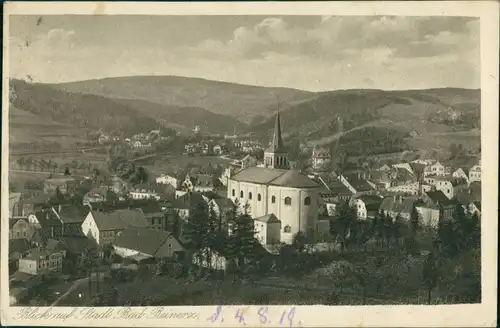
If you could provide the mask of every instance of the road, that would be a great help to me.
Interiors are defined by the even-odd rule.
[[[51,151],[31,152],[9,152],[9,156],[20,156],[35,155],[52,154],[73,153],[80,153],[92,150],[99,149],[97,148],[76,148],[74,149],[63,149],[55,151]]]

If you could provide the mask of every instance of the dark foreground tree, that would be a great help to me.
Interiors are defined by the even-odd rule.
[[[432,252],[426,257],[423,266],[422,273],[423,279],[423,283],[427,290],[428,296],[427,302],[431,305],[432,294],[432,290],[436,287],[438,279],[438,271],[436,265],[436,261]]]

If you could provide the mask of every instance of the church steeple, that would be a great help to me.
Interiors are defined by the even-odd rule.
[[[284,144],[281,132],[281,128],[279,106],[279,98],[277,104],[277,111],[274,129],[272,139],[271,139],[269,148],[264,152],[264,163],[265,167],[274,168],[285,169],[289,168],[288,156],[284,146]]]
[[[280,117],[279,108],[279,103],[278,105],[276,117],[273,135],[271,142],[270,148],[274,149],[272,150],[277,150],[282,148],[283,146],[283,141],[281,133]]]

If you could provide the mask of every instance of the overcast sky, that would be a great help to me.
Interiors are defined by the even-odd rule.
[[[436,87],[480,88],[479,20],[474,18],[454,17],[346,16],[118,16],[64,16],[33,16],[10,16],[10,76],[24,79],[28,74],[36,82],[63,82],[117,76],[146,75],[174,75],[196,77],[254,85],[290,87],[314,91],[355,88],[400,89],[412,89]]]

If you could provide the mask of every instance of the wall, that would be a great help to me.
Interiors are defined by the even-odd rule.
[[[99,237],[99,231],[96,225],[91,211],[87,215],[87,216],[82,224],[82,230],[83,234],[89,237],[89,235],[96,240],[97,243],[100,244]]]
[[[184,251],[183,247],[181,245],[173,236],[169,236],[167,239],[160,247],[157,251],[155,255],[155,257],[170,257],[174,256],[174,253]]]
[[[419,212],[421,216],[422,224],[425,226],[436,228],[438,226],[439,220],[439,210],[437,209],[428,208],[424,207],[416,207],[417,211]]]
[[[35,275],[37,274],[37,270],[38,266],[37,265],[37,261],[28,259],[19,259],[19,261],[18,270],[21,272]]]

